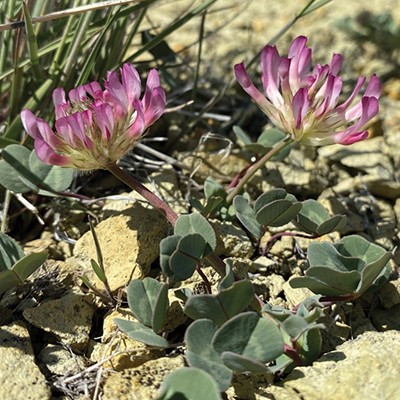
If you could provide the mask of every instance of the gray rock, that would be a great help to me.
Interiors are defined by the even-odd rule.
[[[38,356],[40,361],[52,374],[61,376],[73,374],[76,374],[81,371],[86,367],[85,359],[81,356],[76,355],[66,349],[62,345],[47,344],[41,351]]]
[[[121,212],[117,212],[112,216],[101,222],[95,227],[102,253],[105,271],[111,290],[114,291],[128,284],[131,279],[144,277],[150,269],[152,263],[159,255],[159,243],[167,234],[167,222],[164,216],[156,210],[146,208],[138,203],[134,203]],[[96,250],[91,232],[87,232],[77,242],[74,249],[74,258],[70,261],[80,265],[94,287],[100,290],[105,288],[93,271],[90,262],[91,258],[97,260]]]
[[[44,376],[35,362],[34,355],[30,339],[29,333],[24,323],[19,320],[9,325],[1,326],[0,333],[0,398],[13,400],[22,398],[28,400],[48,400],[52,399],[50,388],[47,384]]]
[[[163,357],[156,360],[149,361],[139,367],[127,369],[121,372],[113,374],[106,379],[103,390],[102,400],[114,400],[118,399],[133,400],[156,399],[160,387],[166,375],[174,370],[184,366],[184,356],[178,356],[176,357]]]
[[[388,331],[383,333],[373,332],[367,332],[352,341],[348,341],[340,346],[334,351],[326,354],[311,366],[296,368],[282,383],[270,387],[268,391],[270,399],[279,400],[327,400],[350,399],[354,400],[395,399],[400,398],[400,387],[398,383],[398,378],[400,371],[400,331]]]
[[[289,283],[290,282],[285,282],[283,286],[284,295],[285,295],[287,302],[287,307],[292,308],[296,306],[303,301],[308,298],[314,296],[314,293],[309,290],[310,289],[304,288],[292,288]]]
[[[89,336],[92,326],[92,320],[94,312],[90,297],[71,293],[59,299],[45,301],[36,307],[25,309],[23,313],[24,318],[33,325],[56,336],[63,344],[70,347],[74,352],[82,353],[89,342]]]
[[[400,304],[398,304],[386,310],[377,309],[371,310],[371,316],[372,322],[376,328],[380,331],[394,330],[400,330]]]
[[[250,258],[254,250],[251,242],[245,231],[231,222],[225,221],[212,220],[211,223],[215,231],[217,239],[217,245],[215,252],[220,255],[246,258]]]
[[[379,293],[379,298],[383,307],[386,309],[388,309],[396,305],[400,304],[400,279],[398,279],[391,281],[387,282],[384,286],[380,288]]]

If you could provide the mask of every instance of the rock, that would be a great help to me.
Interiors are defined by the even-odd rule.
[[[219,255],[223,255],[227,257],[235,257],[250,258],[254,252],[254,248],[245,231],[231,222],[227,221],[212,220],[211,223],[215,231],[217,239],[217,245],[215,252]]]
[[[285,282],[283,286],[284,295],[285,295],[287,303],[287,308],[292,308],[296,306],[303,301],[308,298],[314,296],[314,293],[309,290],[310,289],[304,288],[292,288],[289,283],[290,282]]]
[[[74,351],[78,353],[83,353],[89,342],[89,334],[92,328],[92,320],[94,312],[90,297],[71,293],[59,299],[45,301],[36,307],[25,309],[23,313],[24,318],[33,325],[47,332],[51,333],[66,346],[69,346]]]
[[[23,248],[25,254],[35,253],[44,251],[48,252],[50,258],[56,260],[60,260],[65,259],[65,256],[70,256],[70,253],[63,254],[65,249],[61,244],[63,242],[57,242],[54,238],[52,233],[48,231],[44,231],[39,239],[32,240],[26,243]]]
[[[261,272],[266,273],[270,273],[275,272],[280,269],[279,268],[278,263],[274,260],[268,257],[264,256],[260,256],[254,260],[253,261],[250,266],[249,271],[253,273]]]
[[[224,155],[220,152],[202,151],[188,153],[184,152],[179,153],[178,157],[192,172],[191,176],[199,176],[203,178],[210,176],[217,180],[229,181],[236,175],[240,173],[243,169],[247,167],[249,162],[243,158],[242,152],[233,152]]]
[[[377,309],[371,310],[371,316],[372,322],[378,331],[396,330],[400,330],[400,304],[398,304],[386,310]]]
[[[279,256],[281,258],[286,258],[290,257],[293,253],[294,246],[295,244],[293,236],[282,236],[272,242],[272,248],[271,246],[268,253],[269,253],[275,256]],[[270,242],[269,241],[273,234],[267,231],[262,237],[260,241],[260,249],[264,249],[267,245],[270,246]]]
[[[270,274],[272,275],[264,276],[260,275],[252,279],[253,284],[257,295],[262,296],[264,301],[272,301],[276,299],[283,291],[283,287],[285,282],[284,278],[280,275],[274,274]]]
[[[155,172],[150,175],[150,182],[145,182],[144,185],[145,186],[159,197],[166,201],[177,214],[188,213],[188,204],[182,196],[176,176],[176,172],[174,171],[173,167],[169,165],[164,165],[159,171]],[[127,193],[122,193],[116,196],[109,196],[106,200],[102,209],[103,218],[118,215],[120,211],[125,211],[130,208],[133,203],[138,202],[144,207],[150,209],[155,209],[135,191]]]
[[[33,350],[28,330],[23,322],[16,321],[9,325],[1,326],[0,331],[0,398],[5,399],[10,399],[45,400],[49,400],[53,398],[49,387],[44,376],[35,362]]]
[[[355,400],[376,399],[395,399],[400,397],[400,387],[398,383],[398,377],[400,370],[400,332],[394,331],[388,331],[383,333],[367,332],[352,341],[347,342],[339,346],[335,351],[328,353],[323,356],[310,367],[298,367],[281,383],[270,387],[267,391],[269,394],[267,398],[277,400],[326,400],[349,399]]]
[[[163,357],[156,360],[151,360],[140,366],[135,368],[127,369],[119,373],[112,374],[105,380],[102,399],[105,400],[117,400],[115,399],[133,400],[156,399],[160,387],[166,375],[174,370],[184,366],[184,357],[180,355],[175,357]]]
[[[169,204],[172,209],[178,214],[184,214],[188,213],[188,202],[183,198],[182,193],[179,188],[177,177],[177,173],[171,165],[165,164],[159,171],[152,173],[150,177],[152,184],[146,184],[147,187],[153,191]]]
[[[170,305],[168,311],[165,325],[164,325],[163,329],[166,333],[170,333],[180,326],[186,323],[189,319],[187,315],[183,311],[184,305],[183,301],[178,298],[173,290],[169,290],[168,293],[169,301]]]
[[[271,385],[274,381],[274,374],[270,373],[263,374],[234,374],[231,387],[226,391],[226,395],[228,400],[246,400],[263,399],[266,392],[266,388]]]
[[[266,174],[263,178],[262,185],[262,191],[265,192],[274,187],[284,187],[290,193],[295,195],[300,194],[303,196],[307,195],[309,196],[319,194],[327,185],[327,181],[322,177],[318,175],[317,171],[309,171],[296,165],[289,165],[282,162],[277,162],[273,164],[270,163]]]
[[[93,361],[98,362],[102,361],[111,356],[113,356],[103,364],[105,368],[110,368],[116,371],[121,371],[128,368],[136,367],[148,361],[162,356],[165,352],[161,349],[151,349],[146,345],[131,338],[123,332],[119,331],[117,326],[114,321],[115,318],[119,318],[136,321],[129,310],[119,309],[118,311],[112,310],[105,316],[103,324],[103,334],[101,340],[101,344],[96,344],[90,356]]]
[[[76,374],[83,370],[86,366],[85,359],[81,356],[76,355],[72,353],[60,345],[48,344],[41,350],[38,357],[40,362],[47,368],[52,375],[57,375],[61,376],[70,375]]]
[[[152,262],[159,256],[159,243],[167,235],[167,222],[164,216],[158,211],[146,208],[137,202],[116,215],[112,216],[101,222],[95,228],[102,252],[105,271],[110,287],[113,292],[129,283],[130,279],[142,278],[149,272]],[[72,261],[81,265],[84,272],[93,286],[100,290],[104,290],[102,282],[95,276],[90,263],[90,259],[97,259],[92,233],[88,232],[77,241],[74,250],[74,257]]]
[[[388,282],[385,285],[379,289],[379,298],[382,305],[386,310],[396,305],[400,304],[400,279],[396,279]]]

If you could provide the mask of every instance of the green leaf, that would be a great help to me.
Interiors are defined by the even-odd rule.
[[[94,259],[92,259],[90,260],[93,271],[101,282],[104,283],[107,281],[104,271]]]
[[[232,130],[235,135],[237,139],[246,145],[252,144],[252,141],[250,137],[240,126],[236,125],[235,124],[232,128]]]
[[[270,369],[264,364],[258,361],[251,359],[247,358],[243,356],[232,352],[227,351],[222,353],[221,358],[226,366],[235,371],[242,373],[249,373],[260,374],[270,372]]]
[[[152,329],[138,322],[126,320],[125,319],[115,318],[114,321],[120,330],[127,334],[131,338],[138,341],[150,346],[158,347],[162,348],[166,348],[171,347],[169,343],[166,339],[161,336],[157,335]]]
[[[206,198],[208,199],[216,196],[224,198],[226,195],[225,188],[219,183],[211,177],[207,177],[204,183],[204,193]]]
[[[225,259],[224,262],[226,267],[225,268],[225,275],[221,280],[218,285],[218,291],[222,291],[223,289],[227,289],[232,286],[235,282],[235,277],[232,269],[233,267],[233,263],[232,259]]]
[[[339,252],[333,244],[326,242],[314,242],[309,245],[307,252],[307,258],[309,262],[311,268],[321,266],[331,268],[336,270],[345,272],[354,270],[357,271],[362,269],[367,264],[361,259],[356,257],[346,256],[339,253]]]
[[[15,274],[12,270],[5,270],[0,272],[0,295],[7,291],[8,290],[22,283],[20,280]]]
[[[330,218],[319,225],[316,230],[316,233],[321,236],[329,233],[335,231],[340,231],[346,224],[347,219],[346,216],[342,215],[335,215]]]
[[[17,144],[12,144],[3,149],[2,154],[3,159],[0,162],[0,184],[6,188],[16,193],[25,193],[33,190],[28,186],[21,180],[21,176],[33,175],[32,174],[29,168],[29,161],[30,151],[24,146]]]
[[[209,374],[200,369],[194,368],[180,368],[167,375],[162,384],[158,400],[222,400],[217,383],[215,381]]]
[[[247,359],[262,363],[270,362],[280,356],[284,350],[284,346],[283,339],[277,324],[270,319],[260,317],[256,312],[244,312],[232,318],[220,327],[214,335],[213,344],[214,349],[220,354],[224,360],[224,352],[237,354]]]
[[[12,238],[4,233],[0,232],[0,271],[11,269],[14,264],[20,259],[24,257],[24,253],[22,249],[16,241]]]
[[[134,316],[143,324],[151,328],[156,332],[160,330],[164,324],[169,304],[168,297],[168,284],[162,283],[153,278],[147,277],[142,280],[136,279],[131,281],[128,286],[127,289],[128,304]]]
[[[302,204],[292,195],[287,193],[286,190],[278,188],[279,189],[273,189],[264,193],[255,201],[254,208],[256,215],[257,222],[262,225],[269,226],[281,226],[286,224],[292,220],[302,208]]]
[[[334,270],[328,267],[315,267],[307,269],[305,277],[295,277],[289,280],[290,286],[294,288],[306,287],[316,294],[320,294],[326,296],[342,296],[348,294],[354,294],[356,291],[361,277],[359,271],[351,271],[347,272]]]
[[[234,282],[229,288],[221,290],[217,295],[203,294],[189,297],[185,305],[184,311],[191,319],[199,319],[206,318],[212,320],[218,327],[233,316],[239,313],[248,307],[251,303],[254,297],[254,288],[250,281],[246,280]]]
[[[188,364],[192,367],[199,368],[209,373],[218,382],[220,392],[227,390],[229,386],[233,375],[231,370],[224,365],[219,355],[210,345],[216,329],[212,321],[205,319],[200,319],[193,322],[187,329],[185,335],[185,342],[187,345],[186,357]]]
[[[47,257],[47,253],[43,252],[44,253],[33,253],[25,256],[17,260],[12,269],[5,270],[0,272],[0,294],[1,294],[17,285],[22,284],[25,280],[28,277],[34,272],[43,264]]]
[[[205,217],[198,213],[192,213],[194,214],[183,215],[179,217],[176,223],[174,230],[174,234],[180,236],[185,236],[189,234],[196,233],[202,236],[207,243],[208,243],[212,250],[215,250],[216,246],[216,238],[214,230]]]
[[[248,202],[242,195],[236,195],[233,201],[233,203],[236,212],[236,216],[246,229],[257,238],[260,238],[262,234],[262,226],[258,223],[255,211],[253,209],[248,203]]]
[[[281,188],[276,188],[278,189],[273,189],[266,192],[259,196],[256,200],[254,205],[254,209],[257,214],[264,206],[269,204],[274,201],[279,200],[285,199],[287,195],[287,191]]]
[[[160,245],[160,265],[163,272],[166,276],[173,280],[179,280],[174,274],[170,266],[170,259],[172,255],[175,251],[181,238],[180,236],[174,235],[165,238],[161,240]]]
[[[293,203],[289,200],[284,199],[280,200],[276,200],[260,209],[257,214],[257,221],[261,224],[266,226],[277,227],[282,226],[290,222],[298,213],[301,209],[303,205],[299,202]]]
[[[206,243],[203,237],[200,234],[194,233],[181,238],[177,244],[177,247],[169,259],[170,269],[175,277],[180,281],[190,278],[193,274],[196,268],[197,264],[199,264],[204,255],[207,251],[209,247]]]
[[[74,172],[73,169],[57,167],[45,164],[38,159],[35,151],[31,151],[19,144],[13,144],[6,147],[2,152],[3,160],[0,161],[0,184],[12,191],[18,193],[25,193],[31,191],[36,191],[42,194],[47,194],[52,191],[62,191],[69,187],[72,181]]]
[[[336,215],[331,217],[325,207],[317,201],[312,199],[310,199],[302,202],[302,207],[296,218],[293,222],[302,229],[308,233],[322,235],[338,230],[342,229],[346,222],[346,217],[342,215]]]
[[[32,172],[42,183],[42,184],[56,192],[63,191],[68,188],[71,184],[73,180],[74,174],[74,169],[70,168],[66,168],[57,166],[48,165],[42,162],[37,156],[36,152],[32,151],[30,155],[29,162],[29,166]]]
[[[261,153],[266,153],[270,149],[271,149],[279,142],[285,138],[286,134],[283,132],[275,128],[270,128],[265,130],[264,130],[258,138],[257,143],[262,145],[266,149]],[[280,161],[286,158],[291,151],[291,147],[287,146],[271,158],[271,160],[276,161]]]
[[[166,321],[169,307],[168,290],[168,284],[162,283],[161,289],[158,294],[153,311],[152,325],[153,331],[157,332],[161,331]]]
[[[38,253],[32,253],[25,256],[18,260],[14,265],[12,271],[18,276],[21,281],[21,283],[40,267],[46,260],[48,256],[48,252],[40,252]]]

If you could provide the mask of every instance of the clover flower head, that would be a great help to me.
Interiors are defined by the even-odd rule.
[[[359,77],[353,91],[345,101],[339,104],[343,83],[338,74],[342,64],[342,56],[338,54],[333,54],[330,64],[324,65],[317,64],[312,68],[312,50],[306,46],[307,38],[303,36],[298,36],[291,45],[287,57],[281,57],[275,46],[266,45],[261,53],[261,76],[264,94],[259,91],[250,79],[243,62],[234,66],[236,79],[242,87],[253,99],[259,107],[277,128],[291,135],[292,139],[308,145],[323,145],[336,143],[347,145],[368,138],[368,132],[365,128],[367,124],[379,111],[378,99],[381,93],[381,84],[376,75],[372,75],[360,100],[355,100],[366,80],[366,77]]]
[[[104,91],[98,82],[92,82],[70,90],[67,99],[63,88],[56,88],[53,93],[56,119],[53,130],[45,120],[35,116],[31,111],[26,109],[21,112],[21,119],[26,132],[34,138],[34,147],[39,158],[46,164],[77,168],[83,170],[106,169],[109,164],[114,163],[128,152],[140,138],[149,126],[153,124],[165,111],[166,97],[156,70],[151,70],[148,75],[144,94],[141,99],[141,80],[137,71],[131,64],[127,63],[120,68],[120,77],[116,71],[108,72],[104,85]]]

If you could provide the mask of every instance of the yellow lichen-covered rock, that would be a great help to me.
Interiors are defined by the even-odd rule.
[[[103,400],[149,400],[156,399],[161,385],[166,375],[173,371],[184,366],[184,357],[180,355],[173,357],[164,357],[146,362],[138,367],[125,370],[119,373],[113,374],[106,379],[103,390]]]
[[[98,362],[108,359],[104,364],[104,367],[113,369],[117,371],[121,371],[128,368],[136,367],[148,361],[164,355],[164,349],[152,349],[142,343],[131,338],[124,333],[119,331],[114,321],[115,318],[119,318],[136,321],[129,310],[120,309],[119,311],[114,310],[108,313],[105,318],[103,324],[103,335],[100,343],[95,344],[90,356],[93,361]]]

